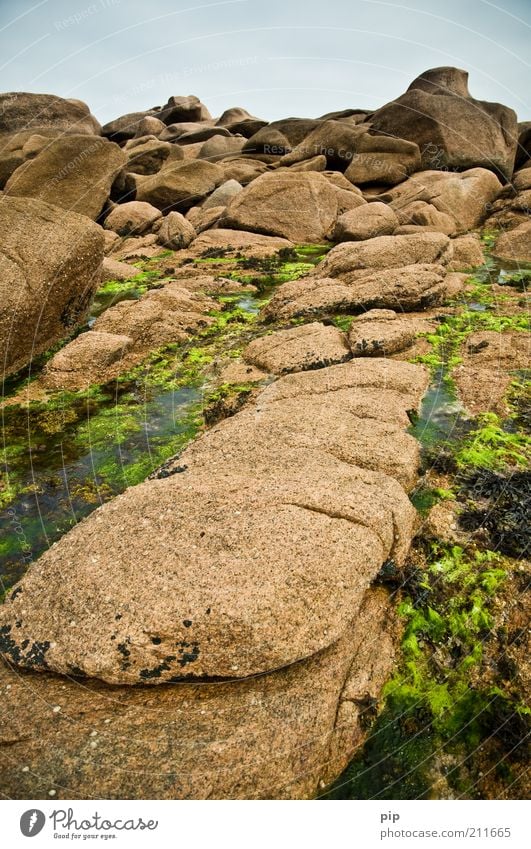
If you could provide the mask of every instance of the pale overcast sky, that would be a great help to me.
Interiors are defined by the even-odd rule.
[[[197,94],[216,116],[229,106],[243,106],[256,115],[270,120],[290,115],[314,117],[328,111],[350,107],[375,108],[403,92],[413,78],[430,67],[455,65],[469,70],[471,93],[477,98],[502,102],[515,108],[521,120],[531,119],[530,54],[531,0],[507,0],[494,3],[483,0],[299,0],[227,0],[217,3],[190,0],[0,0],[0,18],[2,90],[44,92],[85,100],[102,123],[125,113],[164,103],[170,95]]]

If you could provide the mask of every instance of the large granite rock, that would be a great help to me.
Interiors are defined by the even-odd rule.
[[[398,215],[406,215],[414,210],[413,204],[424,203],[431,206],[454,222],[453,232],[463,233],[479,226],[488,215],[492,204],[502,190],[502,186],[495,174],[485,168],[474,168],[458,174],[438,171],[419,172],[405,182],[381,196],[381,199],[388,203]]]
[[[117,145],[102,138],[85,135],[67,135],[51,141],[35,158],[29,160],[15,171],[6,184],[4,192],[8,195],[37,199],[72,212],[77,212],[93,219],[98,217],[109,197],[112,184],[116,176],[126,162],[126,157]]]
[[[0,134],[43,130],[52,131],[57,134],[70,133],[89,135],[100,135],[101,128],[98,122],[90,112],[89,107],[81,101],[73,99],[64,99],[55,95],[18,92],[0,93]]]
[[[310,656],[340,640],[362,603],[366,591],[387,557],[402,563],[413,532],[415,512],[404,490],[416,481],[418,443],[406,433],[407,411],[417,407],[428,382],[423,367],[385,360],[354,360],[346,364],[284,377],[260,394],[255,404],[211,429],[179,457],[180,473],[133,487],[77,525],[32,566],[0,611],[2,650],[6,658],[20,666],[97,677],[112,683],[159,683],[190,677],[238,678],[274,670]]]
[[[523,262],[527,263],[531,262],[531,222],[526,222],[521,224],[514,229],[506,233],[502,233],[497,239],[492,250],[493,255],[502,259],[514,262]]]
[[[477,167],[493,170],[507,180],[511,177],[514,165],[518,134],[516,113],[501,104],[474,100],[468,92],[468,72],[456,68],[442,67],[428,70],[412,82],[405,94],[376,111],[370,119],[373,130],[413,142],[419,146],[424,168],[447,168],[461,170]]]
[[[225,181],[224,171],[217,165],[203,160],[193,160],[182,163],[175,163],[162,168],[158,173],[147,176],[134,176],[136,188],[136,200],[147,202],[165,212],[173,209],[177,211],[184,212],[211,193],[216,187]]]
[[[421,310],[442,303],[447,296],[446,271],[438,264],[413,264],[402,267],[377,270],[360,270],[334,278],[309,277],[286,283],[279,287],[265,310],[265,317],[274,320],[283,320],[311,316],[332,316],[338,313],[357,313],[376,308],[403,311]]]
[[[342,771],[365,736],[371,709],[393,668],[397,631],[390,601],[384,589],[368,591],[359,610],[339,642],[309,659],[264,676],[229,681],[168,684],[155,688],[104,685],[100,682],[11,669],[0,662],[0,696],[2,700],[3,719],[0,740],[0,791],[8,798],[74,798],[179,799],[297,799],[313,797]]]
[[[351,358],[350,350],[343,333],[335,327],[316,322],[285,330],[278,331],[270,335],[265,335],[252,341],[242,353],[245,361],[269,372],[279,375],[291,372],[315,369],[346,361]]]
[[[337,189],[321,174],[313,172],[297,173],[283,172],[263,174],[236,195],[230,203],[222,220],[222,226],[242,230],[283,237],[295,242],[318,242],[330,236],[340,209],[339,194],[341,190]]]
[[[4,196],[0,198],[0,230],[2,237],[0,252],[0,346],[2,350],[4,376],[17,371],[74,330],[84,319],[93,294],[99,284],[103,255],[103,237],[101,229],[87,218],[41,202],[35,199]]]

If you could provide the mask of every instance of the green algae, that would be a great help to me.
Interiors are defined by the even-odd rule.
[[[497,594],[502,590],[512,564],[495,552],[431,543],[426,549],[422,564],[411,568],[405,579],[405,596],[397,607],[404,624],[400,667],[383,690],[385,704],[361,752],[325,795],[329,798],[384,799],[433,798],[434,772],[443,756],[458,766],[500,727],[500,717],[518,717],[525,723],[530,712],[517,697],[508,695],[496,682],[483,682],[481,675],[485,647],[495,625],[494,608]],[[447,770],[445,778],[450,787],[474,796],[473,778],[456,767]]]

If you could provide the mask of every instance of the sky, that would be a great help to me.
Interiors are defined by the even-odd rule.
[[[197,94],[215,117],[231,106],[242,106],[267,121],[289,116],[316,117],[328,111],[349,108],[375,109],[402,93],[416,76],[429,68],[452,64],[468,70],[471,95],[479,99],[500,102],[515,108],[520,120],[531,120],[530,52],[531,0],[423,0],[235,0],[0,0],[0,84],[3,90],[49,93],[84,100],[102,123],[125,113],[163,104],[170,95]]]

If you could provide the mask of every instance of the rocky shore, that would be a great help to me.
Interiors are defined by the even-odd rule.
[[[529,331],[524,291],[531,272],[531,128],[504,105],[473,100],[462,69],[426,70],[400,97],[372,113],[349,109],[312,119],[260,120],[238,106],[214,118],[196,96],[170,97],[166,105],[119,117],[102,127],[85,104],[48,95],[0,94],[0,336],[7,382],[2,403],[7,454],[0,490],[9,535],[0,626],[3,727],[0,736],[1,792],[10,798],[309,798],[345,785],[362,795],[357,775],[395,756],[381,727],[393,728],[404,750],[405,798],[474,795],[526,794],[519,749],[479,725],[493,759],[506,752],[512,775],[484,780],[485,766],[464,732],[480,716],[500,726],[491,704],[525,724],[529,675],[525,649],[527,539],[522,516],[529,493]],[[74,428],[90,457],[93,502],[67,532],[48,532],[38,558],[24,555],[28,497],[53,516],[49,467],[24,470],[24,457],[53,435],[65,469],[64,449]],[[133,405],[146,404],[146,386],[171,393],[194,389],[193,426],[175,447],[176,411],[169,440],[128,478],[134,459],[120,452],[121,482],[109,470],[103,443],[126,439]],[[448,765],[420,754],[410,770],[411,739],[448,747]],[[114,433],[108,424],[113,400],[127,411]],[[94,403],[105,403],[92,436],[89,425]],[[380,781],[393,787],[392,769]]]

